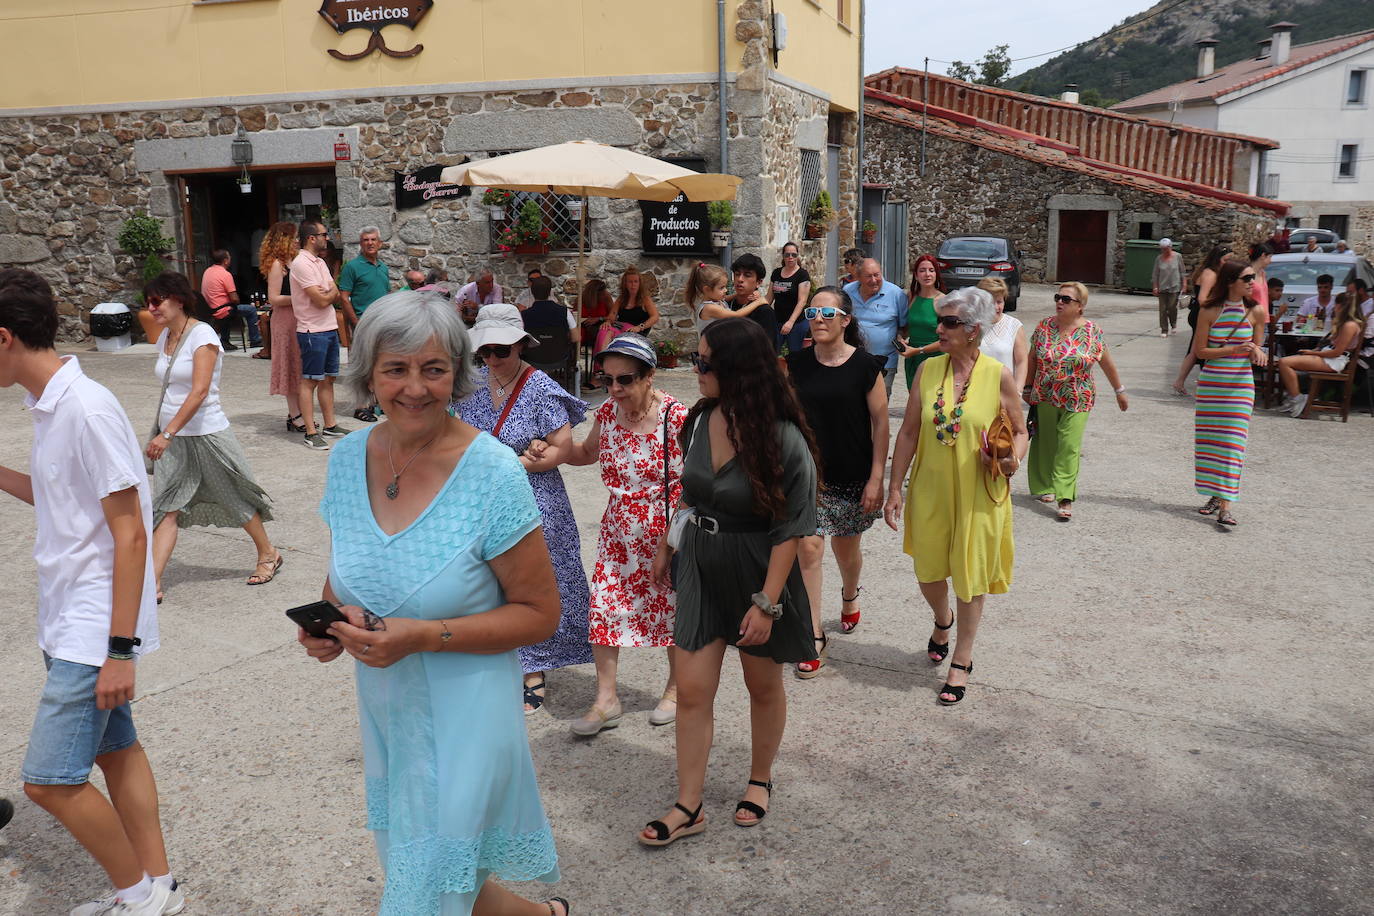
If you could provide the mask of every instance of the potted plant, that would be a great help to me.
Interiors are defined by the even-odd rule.
[[[246,174],[237,179],[238,188],[242,194],[252,194],[252,182],[250,177]]]
[[[835,213],[831,199],[827,190],[821,190],[811,204],[806,218],[806,239],[818,239],[824,237],[835,218]]]
[[[674,368],[678,366],[682,350],[679,344],[669,339],[655,341],[655,351],[659,368]]]
[[[482,197],[482,204],[489,208],[489,216],[492,221],[505,221],[507,207],[515,195],[513,191],[495,188],[487,188]]]
[[[576,222],[582,219],[585,207],[583,198],[579,197],[567,197],[562,200],[569,218]]]
[[[117,236],[117,242],[122,250],[133,256],[139,263],[141,277],[144,285],[167,269],[160,255],[175,248],[175,240],[162,234],[162,222],[146,213],[127,218]],[[137,312],[138,319],[148,342],[156,341],[159,328],[145,309]],[[136,302],[142,302],[142,292],[135,293]]]
[[[549,231],[543,227],[543,215],[539,202],[531,199],[523,203],[514,222],[499,232],[497,237],[498,247],[505,251],[513,251],[518,255],[542,255],[548,252]]]
[[[873,244],[876,240],[877,226],[872,220],[865,220],[861,226],[862,240],[864,244]]]
[[[709,202],[707,207],[708,219],[712,228],[712,245],[717,248],[723,248],[729,245],[734,214],[732,202],[727,200]]]

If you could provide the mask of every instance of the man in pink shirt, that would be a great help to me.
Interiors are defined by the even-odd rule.
[[[224,351],[239,349],[230,343],[228,335],[229,320],[239,301],[234,278],[228,268],[230,261],[230,253],[224,249],[216,249],[212,254],[213,264],[203,272],[201,282],[201,294],[209,306],[216,330],[219,331]]]
[[[345,436],[348,431],[337,425],[334,413],[334,378],[339,374],[340,350],[337,315],[333,305],[339,297],[339,292],[326,262],[320,257],[328,250],[328,234],[322,223],[308,220],[301,223],[299,229],[300,252],[292,262],[289,271],[292,308],[296,319],[302,376],[299,393],[302,415],[306,427],[305,444],[311,449],[324,450],[329,448],[324,436]],[[317,391],[323,426],[318,430],[314,423],[313,405]]]

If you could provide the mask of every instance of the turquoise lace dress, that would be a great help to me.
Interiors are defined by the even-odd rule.
[[[370,828],[374,833],[386,876],[381,916],[467,915],[487,875],[510,880],[559,880],[553,837],[538,792],[521,702],[522,670],[516,650],[498,654],[416,653],[382,670],[355,665]],[[366,487],[366,443],[375,426],[340,439],[332,451],[321,512],[332,533],[330,581],[339,599],[385,617],[440,619],[484,612],[505,602],[490,562],[540,525],[540,516],[525,472],[511,450],[483,432],[470,445],[433,501],[410,526],[394,535],[384,534],[373,517]]]

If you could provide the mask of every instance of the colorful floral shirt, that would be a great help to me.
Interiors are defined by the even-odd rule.
[[[1090,321],[1066,336],[1061,333],[1053,317],[1048,317],[1038,324],[1030,339],[1029,348],[1035,360],[1036,372],[1032,385],[1031,403],[1046,402],[1058,408],[1074,412],[1088,412],[1094,407],[1095,395],[1093,369],[1104,353],[1103,335],[1100,329]]]

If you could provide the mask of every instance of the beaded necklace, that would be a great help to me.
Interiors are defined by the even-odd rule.
[[[975,366],[980,354],[976,354],[965,381],[950,415],[945,414],[944,388],[952,370],[952,359],[947,362],[945,374],[936,393],[933,424],[935,428],[937,440],[952,448],[961,430],[962,405],[966,399]]]

